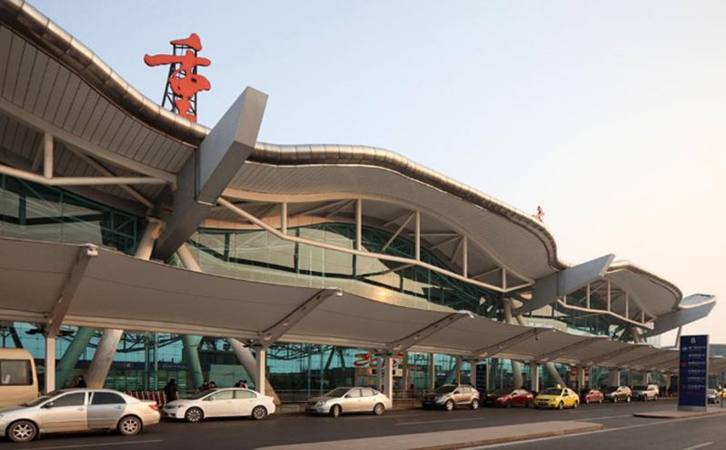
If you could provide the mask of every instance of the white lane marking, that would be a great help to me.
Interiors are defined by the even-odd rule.
[[[633,415],[631,414],[625,414],[625,415],[605,416],[595,417],[584,419],[577,419],[577,421],[591,421],[608,419],[615,418],[629,417],[633,417]]]
[[[140,444],[159,443],[164,441],[159,439],[159,440],[128,441],[122,442],[99,443],[93,444],[81,444],[57,446],[39,447],[29,447],[29,449],[36,450],[47,450],[68,449],[85,448],[106,446],[129,445]]]
[[[693,450],[713,445],[714,442],[704,442],[706,443],[699,444],[694,446],[688,447],[682,450]]]
[[[541,438],[501,444],[495,444],[475,447],[471,447],[467,450],[474,450],[494,448],[513,446],[520,445],[525,445],[538,442],[559,439],[563,439],[594,434],[606,433],[614,431],[618,431],[658,425],[674,423],[684,421],[700,419],[704,419],[706,417],[689,417],[691,418],[673,419],[666,419],[650,423],[646,423],[622,427],[611,428],[588,432]],[[713,417],[724,417],[722,416],[710,416]]]
[[[464,421],[481,420],[486,418],[482,416],[480,417],[471,418],[455,419],[442,420],[432,421],[427,421],[407,422],[395,423],[394,426],[415,425],[441,423],[456,422]]]

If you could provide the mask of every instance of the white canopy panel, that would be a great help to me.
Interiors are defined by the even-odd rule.
[[[98,248],[83,272],[77,289],[73,295],[66,316],[59,318],[67,325],[192,334],[259,340],[265,331],[277,324],[318,293],[320,289],[259,283],[190,271],[159,263],[140,260],[114,251]],[[391,350],[393,342],[412,336],[421,336],[410,349],[476,357],[486,348],[488,356],[537,361],[544,355],[576,345],[589,338],[548,329],[538,334],[528,333],[532,328],[507,324],[468,314],[429,335],[423,330],[458,312],[426,310],[402,306],[343,293],[323,301],[279,339],[284,342],[306,342]],[[88,246],[5,239],[0,239],[0,319],[48,324],[66,282],[75,269],[78,257],[87,251]],[[586,347],[586,351],[572,350],[553,359],[561,362],[583,364],[634,346],[605,339]],[[668,352],[647,346],[597,362],[603,366],[616,366],[639,356],[649,357],[661,352],[667,358]]]

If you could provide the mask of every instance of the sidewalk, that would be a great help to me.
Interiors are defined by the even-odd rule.
[[[367,450],[374,449],[399,450],[433,450],[456,449],[486,445],[497,444],[596,431],[605,428],[601,424],[571,421],[552,421],[536,423],[437,432],[399,435],[332,441],[328,441],[290,445],[263,447],[264,450]]]
[[[680,411],[676,410],[668,411],[657,411],[651,412],[635,413],[633,417],[661,419],[678,419],[699,417],[706,416],[722,415],[726,414],[726,408],[710,407],[705,411]]]

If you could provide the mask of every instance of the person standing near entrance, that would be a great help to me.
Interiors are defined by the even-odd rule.
[[[167,403],[178,399],[179,397],[178,392],[178,388],[175,379],[171,378],[165,386],[164,391],[166,398]]]

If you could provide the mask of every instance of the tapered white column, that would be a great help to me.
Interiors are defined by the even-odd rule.
[[[87,374],[87,387],[97,389],[102,388],[112,364],[117,348],[123,334],[123,330],[111,329],[103,330],[102,336],[95,353]],[[154,247],[154,242],[159,236],[163,229],[163,222],[156,219],[149,219],[149,222],[140,241],[135,254],[136,258],[149,261]]]
[[[536,392],[540,392],[539,365],[535,362],[530,362],[531,384],[531,391]]]
[[[384,394],[389,400],[390,404],[385,406],[389,408],[392,406],[393,400],[393,359],[392,354],[387,353],[384,358],[384,368],[384,378],[383,382],[384,386]]]
[[[462,361],[460,356],[456,356],[455,359],[455,383],[460,385],[461,381],[461,365]]]
[[[435,358],[433,353],[428,353],[428,381],[429,389],[435,389],[436,385],[436,375]]]
[[[54,337],[45,337],[45,371],[44,375],[45,381],[45,393],[53,392],[56,388],[56,341]]]
[[[471,359],[470,362],[470,374],[469,381],[470,385],[476,388],[477,384],[477,371],[476,371],[479,360],[477,359]]]
[[[511,359],[512,372],[513,378],[513,388],[521,388],[523,384],[523,380],[520,363]],[[512,315],[512,303],[513,303],[511,299],[504,299],[504,312],[505,322],[509,324],[514,324],[515,322]]]
[[[255,385],[256,391],[265,396],[266,388],[266,350],[259,346],[256,350],[255,360],[256,360]]]

